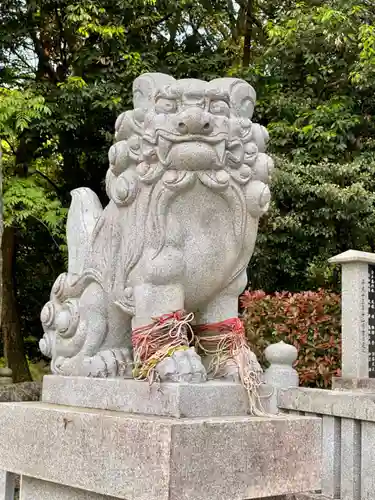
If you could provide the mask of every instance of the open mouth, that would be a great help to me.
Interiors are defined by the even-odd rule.
[[[227,134],[223,133],[217,134],[213,136],[193,135],[181,135],[169,133],[167,134],[158,132],[156,137],[152,137],[144,135],[142,139],[143,145],[143,155],[145,160],[151,162],[157,159],[165,166],[169,166],[172,163],[171,154],[175,145],[179,150],[178,146],[184,143],[195,143],[198,150],[202,151],[205,149],[212,151],[216,159],[215,163],[217,167],[222,168],[228,159],[233,166],[242,164],[243,151],[242,144],[240,148],[238,141],[234,141],[233,144],[229,144]]]
[[[214,142],[209,142],[198,137],[195,137],[194,140],[173,142],[165,138],[160,136],[158,143],[159,148],[158,149],[160,161],[166,164],[176,161],[176,158],[191,157],[191,161],[195,161],[194,156],[204,163],[211,163],[212,167],[224,165],[225,159],[226,143],[225,139]]]

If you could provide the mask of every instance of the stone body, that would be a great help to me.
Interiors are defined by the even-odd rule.
[[[106,176],[106,190],[111,202],[103,209],[96,195],[86,187],[73,191],[67,226],[69,257],[69,271],[59,277],[52,288],[51,299],[42,310],[41,319],[45,334],[40,345],[42,352],[52,358],[52,372],[56,374],[102,377],[116,376],[131,377],[132,357],[131,330],[150,323],[154,318],[173,311],[183,310],[194,313],[196,324],[210,324],[238,316],[238,296],[247,284],[246,268],[254,248],[260,216],[266,212],[270,201],[269,180],[274,163],[265,153],[268,136],[265,128],[251,122],[255,101],[255,90],[243,80],[226,78],[205,82],[198,80],[176,80],[170,76],[156,73],[142,75],[133,82],[134,110],[123,113],[116,122],[116,141],[109,151],[110,166]],[[171,379],[168,373],[176,372],[183,381],[204,381],[207,373],[193,347],[173,355],[174,368],[159,372],[163,381]]]

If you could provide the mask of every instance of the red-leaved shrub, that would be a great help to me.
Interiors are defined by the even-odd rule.
[[[268,345],[282,340],[295,346],[298,350],[298,358],[294,366],[299,373],[300,385],[310,387],[330,387],[332,376],[340,376],[341,350],[341,302],[340,295],[323,290],[316,292],[308,291],[294,294],[286,292],[269,295],[262,291],[246,291],[241,298],[241,304],[244,309],[243,318],[247,335],[251,346],[261,362],[265,367],[264,350]]]

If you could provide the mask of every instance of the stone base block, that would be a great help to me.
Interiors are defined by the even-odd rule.
[[[319,418],[284,415],[279,417],[233,417],[181,419],[132,415],[110,411],[67,407],[42,403],[5,403],[0,406],[0,442],[2,446],[0,457],[0,469],[26,476],[101,495],[128,500],[203,500],[254,499],[320,489],[320,454],[321,422]],[[51,496],[39,496],[38,500],[50,500]]]
[[[299,494],[288,497],[284,500],[332,500],[332,498],[327,497],[323,495],[315,493],[306,493],[304,494]]]
[[[318,389],[300,387],[298,388],[280,389],[278,393],[278,407],[289,412],[302,412],[320,415],[329,415],[333,417],[337,417],[375,422],[375,394],[358,391],[346,391]]]
[[[371,378],[360,378],[362,379],[354,378],[350,378],[334,377],[332,381],[332,390],[338,390],[359,391],[366,392],[375,393],[375,379]]]
[[[320,494],[314,493],[302,493],[298,494],[294,494],[282,496],[266,498],[262,500],[332,500],[332,498],[329,498]]]
[[[33,478],[27,476],[23,476],[21,486],[21,499],[28,500],[105,500],[116,500],[115,498],[78,489]]]
[[[22,481],[22,486],[21,495],[23,500],[94,500],[116,500],[115,498],[81,490],[62,485],[40,480],[26,476],[23,476]],[[293,495],[274,496],[265,498],[262,500],[329,500],[328,498],[320,495],[301,494]],[[9,500],[7,496],[5,500]]]
[[[151,387],[147,382],[128,379],[95,379],[84,377],[68,377],[49,375],[44,377],[43,382],[42,401],[47,403],[60,404],[70,406],[120,411],[135,414],[163,416],[179,418],[190,417],[243,416],[248,414],[248,396],[241,384],[221,381],[212,381],[198,384],[170,383],[155,384]],[[273,388],[265,384],[261,388],[261,400],[265,410],[269,411],[270,398],[273,393]]]

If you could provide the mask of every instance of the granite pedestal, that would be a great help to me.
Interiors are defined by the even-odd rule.
[[[127,379],[96,379],[94,384],[92,378],[82,377],[48,375],[44,377],[42,395],[42,402],[71,406],[121,411],[127,413],[181,418],[192,417],[245,416],[248,412],[248,396],[242,385],[233,382],[213,381],[195,384],[183,383],[167,383],[150,385],[142,381]],[[265,384],[260,387],[260,396],[261,404],[268,412],[270,399],[274,392],[274,388],[269,385]]]
[[[148,390],[148,405],[143,405],[141,395],[138,409],[125,401],[115,411],[104,408],[83,408],[91,402],[90,387],[95,394],[102,393],[101,406],[113,406],[112,394],[135,382],[112,380],[100,381],[91,379],[77,380],[81,393],[70,378],[60,379],[46,377],[43,400],[59,398],[57,388],[64,384],[70,385],[77,407],[44,402],[20,403],[5,403],[0,406],[0,441],[2,445],[0,469],[22,475],[21,500],[111,500],[115,499],[138,500],[233,500],[264,498],[317,490],[320,486],[321,424],[319,418],[289,415],[258,417],[244,415],[191,416],[198,413],[206,413],[209,406],[218,415],[218,407],[213,402],[213,398],[206,394],[206,405],[192,401],[190,409],[186,399],[195,391],[203,393],[198,385],[189,391],[182,386],[169,387],[160,386],[161,393]],[[216,382],[212,387],[224,398],[227,388]],[[161,402],[160,394],[179,394],[178,405],[172,397]],[[163,415],[151,415],[152,406],[155,410]],[[124,411],[127,407],[132,409],[132,413]],[[183,411],[190,416],[181,417]]]

